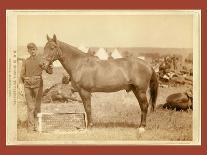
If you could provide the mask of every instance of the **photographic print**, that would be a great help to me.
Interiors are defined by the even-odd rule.
[[[200,88],[201,77],[200,22],[201,14],[200,10],[63,10],[7,10],[7,92],[7,132],[6,137],[8,145],[31,145],[56,144],[121,145],[201,145],[201,95]]]

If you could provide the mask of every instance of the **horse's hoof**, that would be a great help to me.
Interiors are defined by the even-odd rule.
[[[93,127],[93,123],[89,123],[88,127],[89,125],[89,127]]]
[[[145,132],[145,128],[143,127],[139,127],[138,131],[139,133],[140,134]]]
[[[80,132],[85,132],[86,130],[87,129],[81,128],[77,130]]]

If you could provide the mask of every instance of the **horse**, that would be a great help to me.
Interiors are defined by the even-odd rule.
[[[193,99],[192,88],[189,89],[185,92],[181,93],[177,93],[169,95],[166,99],[166,103],[163,106],[163,108],[172,109],[176,109],[177,111],[182,110],[194,109],[193,108]]]
[[[149,86],[150,90],[150,105],[153,112],[155,107],[158,93],[158,79],[156,74],[153,68],[146,62],[140,59],[134,58],[133,57],[108,60],[101,60],[94,56],[82,52],[77,48],[66,43],[58,40],[55,34],[51,39],[47,34],[47,42],[45,45],[43,54],[42,61],[40,65],[44,70],[56,60],[59,60],[63,67],[71,77],[71,82],[73,87],[78,91],[83,103],[86,112],[87,118],[86,127],[92,127],[93,123],[91,117],[91,93],[98,92],[114,92],[122,90],[126,90],[127,92],[132,91],[137,99],[139,103],[141,110],[141,121],[139,127],[139,132],[144,132],[146,125],[146,118],[149,104],[147,98],[146,93]]]

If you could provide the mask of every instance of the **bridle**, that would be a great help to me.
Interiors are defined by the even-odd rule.
[[[43,59],[47,60],[48,62],[49,60],[49,64],[51,64],[56,60],[62,60],[63,59],[62,52],[61,48],[56,44],[57,46],[53,49],[52,54],[52,56],[43,57]]]

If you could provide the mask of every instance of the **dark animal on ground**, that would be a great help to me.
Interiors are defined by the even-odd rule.
[[[166,102],[163,106],[163,108],[171,109],[182,110],[192,109],[193,107],[193,100],[191,95],[185,92],[186,93],[176,93],[168,96],[166,100]]]
[[[77,94],[72,86],[67,84],[58,83],[49,88],[44,91],[43,94],[42,103],[59,103],[76,101],[81,102],[81,100],[78,94]]]
[[[78,92],[71,86],[70,80],[70,76],[68,75],[64,75],[62,79],[62,83],[58,83],[47,89],[43,92],[43,96],[42,101],[44,103],[57,103],[66,102],[76,101],[81,102],[81,100],[78,94],[74,92]]]

